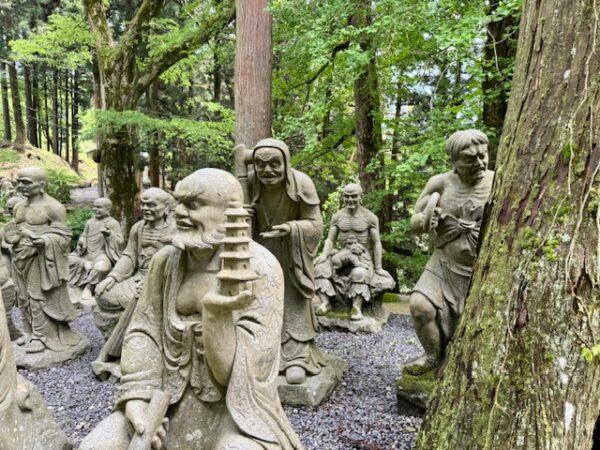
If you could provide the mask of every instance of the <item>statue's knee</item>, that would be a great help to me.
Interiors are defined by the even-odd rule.
[[[436,313],[435,307],[429,299],[422,294],[415,292],[410,296],[410,308],[411,314],[415,319],[420,321],[427,322],[435,319]]]
[[[107,274],[110,272],[111,268],[110,264],[106,261],[101,260],[96,262],[93,267],[94,268],[92,269],[101,274]]]
[[[368,282],[368,278],[369,272],[368,270],[362,267],[354,267],[350,273],[350,277],[353,282],[357,282],[362,283]]]
[[[81,450],[127,450],[131,439],[129,434],[130,426],[128,421],[122,412],[118,411],[113,413],[98,424],[82,442],[79,448]]]

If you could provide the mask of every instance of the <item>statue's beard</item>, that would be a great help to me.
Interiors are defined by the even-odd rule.
[[[211,249],[220,244],[223,240],[225,236],[223,228],[220,227],[210,232],[205,232],[193,229],[184,231],[180,230],[172,236],[171,241],[172,245],[173,245],[181,250],[206,250]]]

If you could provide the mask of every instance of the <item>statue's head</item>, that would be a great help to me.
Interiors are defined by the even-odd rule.
[[[274,186],[279,185],[284,182],[286,175],[286,167],[287,163],[286,159],[290,153],[287,146],[283,141],[276,139],[268,138],[258,142],[254,148],[253,153],[253,159],[256,176],[261,183],[267,186]]]
[[[489,157],[488,150],[488,138],[483,132],[473,129],[454,132],[448,139],[446,143],[446,151],[453,165],[454,171],[465,182],[469,184],[475,184],[483,178],[488,166]]]
[[[362,199],[363,191],[360,185],[356,183],[348,183],[344,188],[342,193],[342,197],[345,205],[348,209],[353,210],[357,209],[360,205]]]
[[[107,198],[98,198],[93,202],[92,209],[96,218],[99,219],[104,219],[110,215],[110,210],[112,207],[112,202]]]
[[[166,219],[171,212],[175,202],[172,196],[168,193],[160,188],[153,187],[144,191],[141,197],[141,204],[144,220],[151,223]]]
[[[42,195],[46,192],[48,184],[48,177],[46,172],[44,169],[37,167],[27,167],[18,171],[16,179],[17,183],[16,189],[18,194],[27,199],[40,195]]]
[[[12,216],[14,213],[14,209],[17,204],[25,200],[23,199],[25,198],[18,196],[11,196],[7,201],[6,206],[6,210],[8,214]]]
[[[177,200],[177,205],[174,212],[178,230],[172,239],[172,244],[183,250],[199,250],[212,248],[223,240],[224,236],[225,211],[231,203],[241,205],[243,201],[243,193],[241,185],[235,176],[223,170],[210,168],[198,170],[177,183],[174,194]]]

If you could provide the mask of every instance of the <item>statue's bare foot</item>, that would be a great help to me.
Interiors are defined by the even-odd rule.
[[[15,341],[17,345],[22,346],[26,344],[27,340],[28,339],[24,336],[21,336]]]
[[[324,315],[331,310],[330,304],[328,303],[324,303],[323,301],[317,308],[315,312],[318,316]]]
[[[405,367],[406,372],[410,374],[415,376],[423,374],[431,370],[437,369],[439,366],[439,361],[433,357],[423,354],[423,355],[411,361],[409,361]]]
[[[350,315],[351,320],[360,320],[364,318],[364,316],[362,312],[359,308],[355,307],[353,307],[351,313],[351,317]]]
[[[306,373],[305,369],[299,366],[292,366],[287,368],[285,373],[287,384],[303,384],[306,380]]]
[[[40,340],[36,339],[35,340],[31,340],[29,344],[25,347],[25,352],[28,353],[38,353],[43,352],[46,348],[44,344],[40,341]]]

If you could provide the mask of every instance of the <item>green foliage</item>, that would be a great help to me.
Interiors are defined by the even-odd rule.
[[[70,191],[78,185],[80,181],[79,177],[73,174],[66,169],[58,168],[46,168],[49,180],[48,190],[48,194],[58,200],[60,203],[65,204],[69,202],[71,198],[70,195]]]
[[[16,152],[10,149],[0,149],[0,163],[16,163],[19,161],[19,157]]]
[[[91,208],[88,207],[84,208],[79,208],[68,210],[67,217],[67,226],[71,229],[73,233],[72,238],[70,243],[71,251],[75,250],[79,238],[83,232],[86,223],[89,219],[93,217],[93,212]]]

